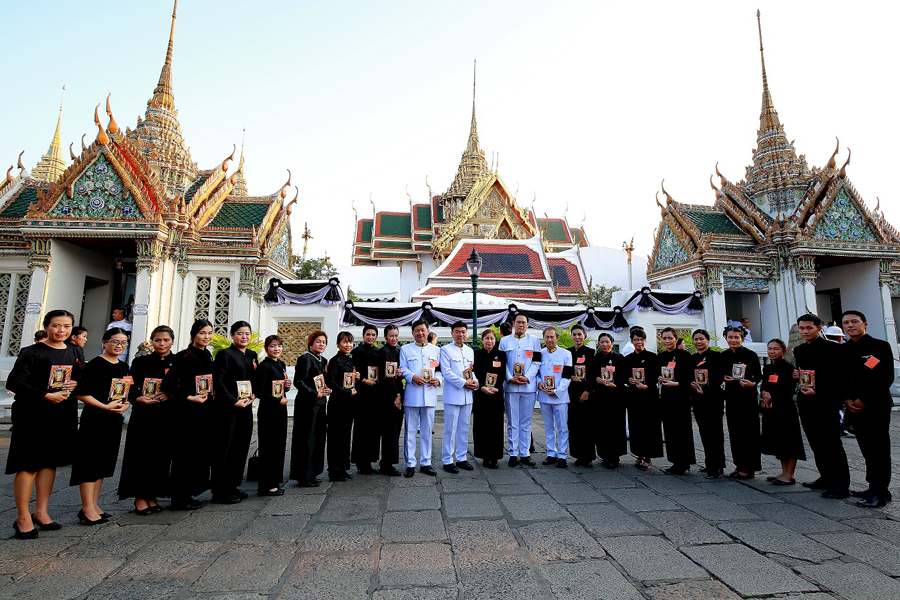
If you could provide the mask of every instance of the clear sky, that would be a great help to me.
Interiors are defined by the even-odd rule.
[[[788,136],[813,167],[825,164],[840,137],[839,166],[852,148],[849,176],[871,208],[880,195],[882,208],[895,226],[900,226],[900,212],[895,185],[900,127],[897,110],[898,4],[881,2],[761,2],[441,1],[386,1],[180,0],[175,28],[173,91],[184,135],[200,168],[210,168],[229,154],[246,126],[246,174],[251,194],[262,195],[280,189],[290,168],[301,197],[293,217],[295,251],[306,220],[314,237],[309,252],[347,264],[352,245],[353,199],[361,217],[371,216],[370,193],[378,209],[408,210],[407,187],[415,202],[427,201],[426,175],[435,194],[445,191],[453,179],[467,136],[471,111],[473,58],[478,60],[477,116],[480,139],[489,161],[499,151],[501,175],[523,206],[536,196],[536,213],[561,216],[568,202],[570,223],[584,223],[592,244],[618,247],[633,236],[638,253],[649,254],[660,213],[653,200],[662,178],[676,201],[711,204],[715,198],[708,182],[715,165],[733,182],[742,179],[755,145],[761,101],[761,83],[756,11],[760,7],[770,90]],[[93,107],[110,93],[118,124],[131,127],[145,110],[164,59],[172,9],[172,0],[3,2],[4,91],[0,96],[0,161],[4,171],[24,148],[26,166],[33,167],[47,148],[55,127],[61,86],[67,86],[62,128],[64,152],[85,133],[94,138]]]

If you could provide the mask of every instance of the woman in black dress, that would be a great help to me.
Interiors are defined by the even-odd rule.
[[[174,360],[171,350],[174,340],[174,332],[170,327],[163,325],[155,328],[151,333],[151,342],[154,352],[134,359],[129,373],[133,380],[129,395],[132,406],[132,413],[128,425],[118,493],[120,499],[134,497],[135,512],[142,517],[162,510],[156,498],[169,496],[169,475],[172,457],[169,445],[159,443],[161,433],[168,430],[172,422],[172,406],[162,388],[162,381]]]
[[[636,350],[623,358],[621,372],[617,369],[618,376],[615,383],[624,385],[627,405],[631,450],[637,459],[636,466],[642,470],[649,470],[652,466],[652,458],[663,456],[658,386],[657,381],[660,373],[657,355],[646,349],[646,333],[641,328],[633,328],[631,332],[631,342]]]
[[[710,350],[710,335],[706,330],[698,329],[693,332],[693,342],[697,352],[692,357],[693,380],[691,384],[691,398],[705,456],[705,467],[700,471],[706,473],[707,479],[713,479],[723,475],[725,464],[723,419],[724,405],[721,392],[722,376],[719,366],[720,353]]]
[[[378,330],[374,325],[364,325],[363,330],[363,343],[353,350],[352,355],[355,368],[360,375],[355,402],[355,413],[353,417],[352,461],[357,467],[357,472],[366,475],[375,474],[372,463],[378,460],[379,449],[378,444],[378,385],[384,365],[380,365],[379,350],[374,345],[377,340]],[[370,378],[370,369],[374,377]]]
[[[71,463],[78,430],[77,400],[72,393],[76,387],[83,365],[78,362],[74,346],[65,343],[71,332],[74,316],[66,310],[52,310],[45,315],[43,324],[48,336],[45,340],[22,349],[7,379],[6,389],[16,395],[12,407],[12,432],[5,474],[14,474],[14,494],[17,510],[17,519],[14,525],[15,537],[19,539],[35,539],[39,530],[50,531],[61,528],[48,514],[48,504],[55,478],[57,468]],[[36,495],[35,512],[30,512],[30,501],[33,491]]]
[[[597,451],[603,466],[609,469],[617,468],[621,457],[627,453],[626,419],[626,407],[623,383],[625,379],[624,371],[620,370],[624,357],[620,354],[612,351],[614,340],[611,334],[603,332],[598,336],[597,347],[591,372],[594,382],[591,398],[595,404],[597,417],[595,424],[597,431],[598,444]]]
[[[287,412],[288,394],[291,383],[288,377],[286,364],[280,358],[283,351],[283,341],[278,335],[270,335],[265,340],[266,358],[261,361],[257,370],[259,382],[259,404],[257,416],[258,429],[259,457],[258,495],[263,496],[283,496],[284,468],[287,433]]]
[[[474,457],[483,459],[484,468],[497,469],[499,460],[503,457],[505,441],[504,418],[504,399],[503,386],[506,370],[506,354],[498,350],[496,336],[492,329],[484,329],[481,334],[482,348],[475,350],[473,370],[476,379],[482,384],[473,394],[473,427]],[[493,381],[487,382],[490,374]]]
[[[690,354],[685,350],[677,348],[678,338],[676,330],[670,326],[661,330],[661,340],[665,349],[658,356],[661,375],[658,380],[660,385],[660,400],[667,458],[672,464],[665,472],[674,475],[685,475],[689,470],[691,465],[696,463],[691,412],[691,383],[693,379],[693,362]]]
[[[773,484],[782,486],[795,484],[794,473],[797,461],[806,459],[797,409],[794,399],[796,388],[796,382],[793,378],[794,365],[784,359],[786,344],[781,339],[773,339],[767,343],[767,353],[771,362],[765,366],[762,373],[761,394],[762,424],[762,453],[775,456],[782,464],[782,473],[769,479]]]
[[[574,324],[570,330],[574,346],[568,349],[572,356],[573,374],[567,391],[570,401],[568,409],[569,446],[569,454],[576,459],[574,465],[580,467],[590,467],[601,444],[598,427],[599,416],[595,400],[590,396],[594,385],[593,376],[594,350],[585,344],[585,329],[581,324]]]
[[[402,406],[403,382],[399,369],[399,328],[391,323],[383,329],[385,342],[379,351],[380,371],[381,379],[378,388],[378,413],[377,420],[379,428],[378,435],[380,439],[380,456],[379,466],[382,474],[390,476],[400,476],[401,474],[394,465],[399,461],[399,439],[404,416]]]
[[[325,411],[326,397],[332,392],[325,383],[326,359],[322,356],[327,346],[327,335],[324,331],[316,330],[309,335],[307,341],[308,351],[298,358],[295,373],[294,385],[298,390],[294,406],[294,420],[292,437],[290,478],[297,481],[301,487],[316,487],[321,484],[317,477],[323,472],[326,436],[326,416]]]
[[[351,434],[356,401],[356,382],[360,376],[355,368],[351,352],[353,348],[353,337],[350,332],[342,331],[337,336],[338,352],[329,360],[326,376],[326,385],[332,390],[327,403],[327,447],[329,480],[334,481],[346,481],[353,477],[349,472],[351,449]]]
[[[760,421],[758,396],[756,387],[762,376],[759,359],[755,352],[742,346],[746,332],[743,328],[730,326],[725,328],[724,333],[728,347],[719,357],[725,385],[724,393],[727,422],[733,461],[736,469],[728,476],[735,479],[752,479],[761,467],[760,444]]]
[[[214,378],[216,421],[213,445],[212,475],[211,484],[213,503],[236,504],[249,495],[238,488],[242,482],[253,431],[253,421],[252,404],[256,397],[258,363],[256,352],[248,348],[252,337],[251,325],[245,321],[236,321],[231,327],[232,346],[219,351],[215,357],[215,374]]]
[[[190,330],[191,344],[175,356],[171,367],[163,381],[163,389],[172,403],[171,408],[173,451],[170,484],[172,503],[171,508],[175,510],[192,510],[202,507],[201,503],[193,498],[209,489],[210,463],[209,430],[213,421],[213,381],[214,365],[212,357],[207,348],[213,336],[212,324],[205,318],[194,322]]]
[[[130,406],[128,395],[130,381],[126,379],[128,375],[128,364],[118,359],[127,350],[128,336],[124,329],[114,327],[105,331],[102,337],[103,353],[89,362],[85,367],[75,392],[76,397],[84,403],[78,434],[77,446],[69,485],[79,485],[82,507],[78,514],[78,518],[82,525],[95,525],[105,522],[109,517],[99,508],[98,501],[103,479],[110,477],[114,474],[122,434],[123,414]]]

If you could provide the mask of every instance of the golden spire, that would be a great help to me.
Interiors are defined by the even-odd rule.
[[[233,194],[237,196],[248,196],[248,189],[246,180],[244,176],[243,165],[244,167],[244,148],[245,144],[246,128],[244,128],[242,135],[242,149],[236,174],[235,186],[234,187]]]
[[[763,44],[761,29],[761,13],[757,9],[758,30],[759,34],[762,71],[763,90],[762,101],[762,108],[760,118],[760,131],[764,131],[776,128],[780,125],[778,118],[777,111],[775,110],[768,84],[765,64]]]
[[[154,91],[153,97],[148,102],[148,106],[163,108],[173,111],[175,110],[172,82],[172,58],[173,50],[174,28],[177,10],[177,0],[175,0],[173,10],[171,27],[166,56],[164,64],[162,68],[157,86]]]
[[[36,179],[46,181],[56,181],[65,170],[65,161],[62,155],[60,138],[61,124],[61,118],[63,107],[64,96],[66,88],[64,84],[63,88],[57,124],[53,138],[46,154],[43,155],[31,174]]]
[[[491,174],[485,157],[485,153],[481,150],[478,135],[475,108],[477,73],[477,60],[473,67],[473,94],[472,115],[469,135],[466,148],[462,155],[457,174],[444,198],[465,198],[476,182]]]
[[[313,238],[309,230],[306,221],[304,224],[304,232],[301,237],[304,243],[303,247],[302,258],[304,262],[307,260],[307,253],[308,241]]]

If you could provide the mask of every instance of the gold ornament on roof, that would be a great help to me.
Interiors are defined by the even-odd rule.
[[[96,140],[102,145],[107,145],[109,142],[109,138],[106,132],[100,122],[98,113],[100,104],[99,102],[95,108],[95,119],[94,117],[95,124],[98,128],[98,134]]]

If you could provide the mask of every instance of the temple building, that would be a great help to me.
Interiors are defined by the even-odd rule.
[[[427,300],[456,293],[471,285],[464,263],[474,247],[485,259],[482,276],[485,293],[516,300],[551,304],[574,303],[577,295],[587,290],[589,281],[581,256],[581,248],[589,246],[583,227],[571,227],[566,218],[537,218],[533,208],[522,208],[500,176],[496,162],[489,167],[478,137],[473,84],[473,100],[470,133],[455,176],[446,192],[440,195],[430,193],[427,203],[415,203],[409,196],[409,212],[376,211],[372,203],[372,218],[356,218],[352,260],[353,266],[398,267],[400,272],[400,302]]]
[[[658,289],[697,289],[706,297],[704,313],[708,329],[715,335],[720,334],[727,321],[750,317],[752,338],[758,342],[777,337],[787,340],[789,329],[799,315],[812,311],[828,322],[839,319],[842,310],[857,309],[867,314],[870,334],[889,340],[897,357],[896,321],[900,313],[900,233],[886,221],[878,203],[870,210],[847,176],[851,152],[838,168],[839,143],[823,167],[809,167],[805,156],[797,153],[780,120],[768,85],[758,13],[762,78],[762,105],[756,148],[742,180],[734,181],[715,169],[721,185],[710,182],[716,201],[711,205],[678,202],[663,188],[666,204],[660,204],[662,216],[647,269],[648,281]]]
[[[112,307],[126,307],[134,325],[133,345],[146,341],[150,330],[161,322],[174,327],[177,346],[186,346],[189,327],[195,318],[210,318],[217,333],[226,333],[230,322],[243,318],[259,330],[264,323],[266,283],[273,277],[290,278],[291,237],[289,219],[296,197],[289,201],[290,176],[269,195],[249,196],[245,179],[243,147],[235,169],[231,167],[237,148],[222,152],[221,159],[207,169],[197,166],[182,135],[173,93],[173,53],[175,10],[163,67],[144,114],[133,129],[118,126],[107,97],[105,126],[101,123],[98,105],[93,118],[97,133],[88,145],[83,140],[78,154],[69,146],[71,162],[64,160],[59,136],[62,111],[49,149],[30,173],[19,158],[18,175],[10,168],[0,186],[0,321],[3,325],[0,365],[8,369],[22,345],[28,345],[48,309],[68,309],[89,331],[88,359],[99,353],[99,334],[106,328]]]

